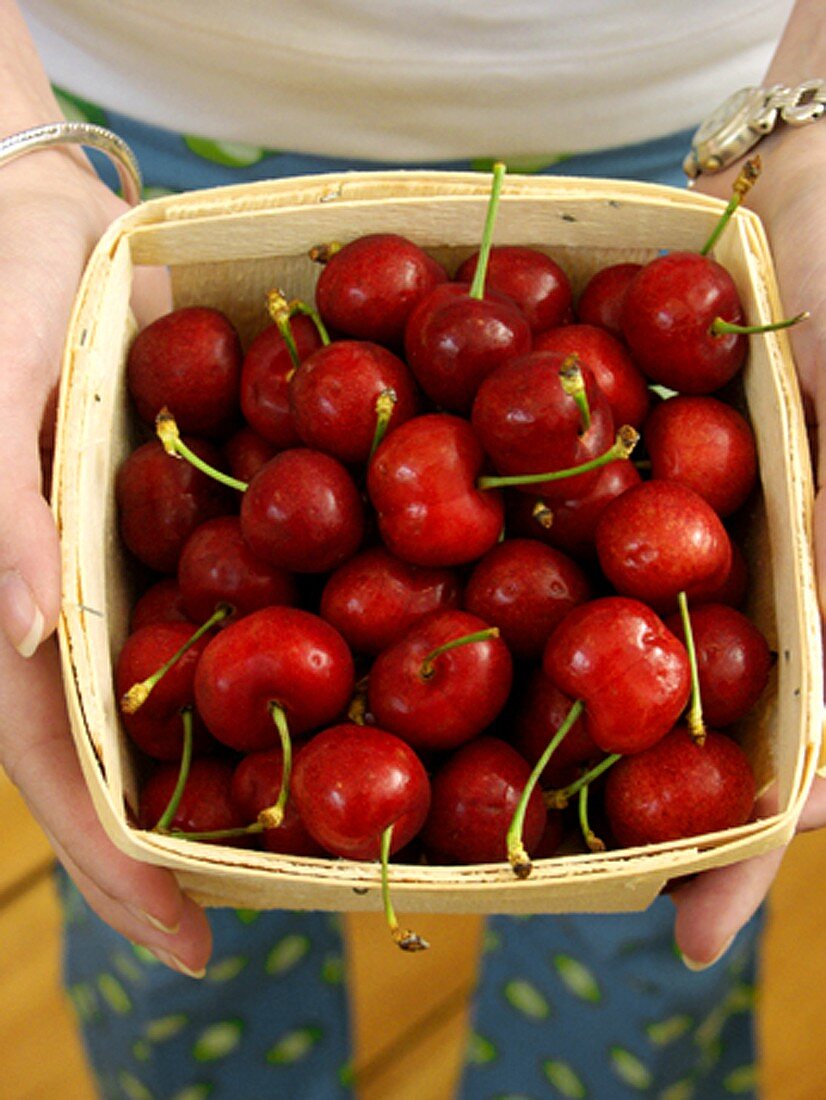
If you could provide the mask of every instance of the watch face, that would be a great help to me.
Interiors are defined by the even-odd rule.
[[[716,171],[744,155],[761,138],[761,132],[750,125],[764,106],[767,94],[760,88],[750,87],[740,90],[731,96],[709,116],[705,119],[697,131],[692,142],[692,154],[687,160],[686,174],[693,175],[703,171]]]
[[[726,133],[746,127],[752,112],[764,102],[765,94],[760,88],[748,87],[739,90],[729,97],[704,120],[695,136],[695,144],[722,137]]]

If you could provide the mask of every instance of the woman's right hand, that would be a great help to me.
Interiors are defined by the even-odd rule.
[[[63,343],[71,306],[86,259],[106,226],[127,207],[99,179],[77,148],[33,151],[0,169],[0,460],[0,762],[21,793],[81,893],[102,919],[133,942],[146,946],[173,968],[197,975],[205,966],[212,944],[204,911],[181,892],[171,872],[132,860],[114,846],[100,825],[82,776],[67,719],[54,633],[60,609],[60,572],[58,536],[47,499],[55,403]],[[133,302],[139,320],[148,320],[163,308],[162,294],[146,288]]]

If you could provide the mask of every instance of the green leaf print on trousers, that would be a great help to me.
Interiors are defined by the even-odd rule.
[[[609,1055],[611,1066],[618,1077],[625,1083],[631,1087],[642,1091],[648,1089],[652,1082],[652,1075],[640,1058],[620,1046],[615,1046],[610,1049]]]
[[[183,141],[192,153],[204,159],[226,167],[237,168],[248,167],[258,163],[268,155],[264,148],[237,142],[228,142],[209,139],[191,135],[183,135]]]
[[[129,1100],[156,1100],[154,1095],[138,1078],[128,1071],[123,1071],[118,1076],[118,1083],[125,1097]]]
[[[322,1037],[322,1029],[317,1026],[311,1025],[285,1033],[266,1054],[267,1062],[274,1065],[286,1065],[295,1063],[306,1057]]]
[[[248,964],[249,960],[243,955],[232,955],[211,964],[207,967],[206,980],[212,983],[219,984],[233,980]]]
[[[214,1087],[211,1083],[198,1083],[192,1085],[186,1086],[181,1090],[173,1095],[169,1100],[207,1100],[212,1094]]]
[[[568,1064],[558,1060],[547,1060],[543,1064],[544,1075],[557,1092],[568,1100],[583,1100],[587,1095],[587,1090],[581,1079]]]
[[[598,983],[592,972],[582,963],[570,956],[558,953],[553,960],[554,967],[558,975],[569,991],[582,1000],[591,1003],[599,1003],[602,999],[602,994]]]
[[[297,965],[310,951],[311,945],[309,938],[302,934],[294,933],[284,937],[270,950],[265,963],[265,968],[267,973],[272,976],[281,976]]]
[[[225,1057],[235,1049],[241,1040],[243,1029],[243,1021],[235,1019],[217,1023],[206,1028],[196,1040],[192,1050],[193,1058],[199,1062],[209,1062],[218,1060]]]
[[[495,164],[503,160],[509,173],[522,174],[538,174],[569,159],[573,155],[567,152],[560,154],[547,154],[543,156],[520,156],[500,158],[475,158],[470,161],[470,166],[473,171],[490,172]]]
[[[521,979],[513,979],[506,984],[503,991],[505,998],[512,1007],[521,1014],[532,1019],[547,1019],[551,1013],[550,1005],[542,992],[527,980]]]
[[[483,1065],[488,1064],[496,1060],[499,1055],[493,1042],[475,1032],[471,1032],[467,1039],[465,1058],[468,1064],[475,1065]]]
[[[758,1068],[754,1065],[745,1065],[732,1070],[725,1078],[723,1084],[726,1092],[735,1095],[752,1094],[757,1090],[759,1079]]]
[[[122,984],[112,975],[105,973],[98,975],[97,986],[102,996],[112,1010],[119,1015],[125,1015],[132,1011],[132,1001]]]
[[[187,1016],[181,1012],[154,1019],[147,1024],[144,1029],[145,1038],[152,1043],[163,1043],[173,1038],[181,1032],[188,1022]]]
[[[687,1033],[693,1027],[693,1021],[690,1016],[684,1014],[672,1016],[660,1021],[652,1022],[646,1025],[645,1031],[650,1042],[655,1046],[660,1047],[665,1046],[677,1040]]]

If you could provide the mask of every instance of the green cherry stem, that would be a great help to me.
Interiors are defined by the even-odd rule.
[[[388,387],[379,394],[375,401],[376,424],[370,452],[371,458],[385,436],[398,398],[396,392],[392,387]]]
[[[292,743],[286,716],[283,707],[276,702],[270,702],[269,710],[278,731],[282,750],[282,769],[280,790],[276,803],[272,806],[266,808],[259,813],[257,821],[264,828],[277,828],[282,824],[289,795],[292,767]]]
[[[808,311],[804,311],[794,316],[775,322],[771,322],[764,325],[742,325],[719,318],[715,318],[710,327],[710,331],[714,335],[732,334],[747,335],[756,335],[788,328],[808,319],[810,315]]]
[[[201,637],[215,626],[227,619],[234,609],[229,604],[219,603],[214,612],[167,661],[162,664],[155,672],[143,680],[132,685],[121,697],[119,703],[121,711],[127,714],[134,714],[143,704],[159,681],[185,654]]]
[[[702,745],[706,737],[706,730],[703,718],[698,663],[686,593],[682,590],[678,595],[678,604],[685,640],[685,644],[688,655],[691,681],[691,697],[689,709],[687,713],[687,722],[691,736],[697,744]]]
[[[705,244],[700,250],[700,255],[707,256],[714,246],[728,224],[735,211],[741,204],[745,196],[757,180],[761,170],[761,162],[758,155],[746,161],[743,168],[732,185],[732,195],[726,207]]]
[[[425,680],[431,679],[435,672],[435,661],[442,655],[458,647],[499,637],[501,631],[496,627],[490,627],[457,638],[444,643],[430,651],[423,659],[419,671],[420,677]]]
[[[561,470],[535,474],[526,474],[503,476],[482,476],[477,481],[477,487],[482,490],[520,485],[539,484],[576,476],[599,468],[617,460],[628,459],[640,437],[635,429],[627,424],[619,429],[614,444],[603,454],[577,466]]]
[[[525,816],[530,798],[539,781],[542,773],[552,756],[582,712],[584,705],[583,700],[577,700],[572,705],[565,719],[554,734],[533,768],[521,794],[506,834],[507,856],[515,875],[520,879],[525,879],[531,874],[533,865],[522,840]]]
[[[410,952],[423,950],[429,947],[429,943],[418,934],[410,930],[405,930],[400,927],[390,895],[389,876],[389,862],[393,831],[392,823],[384,829],[381,836],[380,849],[381,871],[381,887],[383,908],[392,939],[403,950]]]
[[[217,481],[241,492],[245,492],[248,487],[247,483],[226,474],[205,462],[196,454],[181,440],[178,427],[173,415],[165,406],[157,415],[155,423],[156,434],[168,455],[184,459],[208,476]]]
[[[267,295],[267,310],[271,319],[276,326],[287,348],[294,370],[300,365],[300,359],[290,325],[291,309],[284,292],[279,289],[271,289]]]
[[[565,394],[573,399],[580,413],[582,434],[587,432],[591,423],[591,413],[580,364],[579,357],[575,354],[571,354],[565,359],[559,372],[559,376],[562,388]]]
[[[585,785],[580,790],[578,796],[578,819],[584,841],[590,852],[604,852],[606,848],[604,841],[591,830],[588,814],[588,809],[590,785]]]
[[[544,793],[545,804],[550,809],[565,809],[571,798],[587,785],[599,777],[621,758],[621,754],[616,754],[609,755],[566,787],[553,790],[549,790]]]
[[[193,722],[192,707],[188,706],[182,709],[181,714],[183,725],[183,744],[182,753],[176,785],[164,812],[152,830],[158,832],[167,832],[180,803],[190,771],[193,751]]]
[[[476,267],[469,292],[470,297],[476,299],[483,299],[485,283],[492,241],[493,231],[499,203],[503,179],[506,173],[506,164],[498,162],[493,165],[491,190],[487,208],[481,244],[477,259]]]
[[[299,299],[291,299],[288,304],[291,317],[300,314],[305,315],[310,317],[314,324],[321,341],[324,346],[328,346],[331,341],[328,330],[323,322],[319,312],[307,303]]]

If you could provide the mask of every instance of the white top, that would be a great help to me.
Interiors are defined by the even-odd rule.
[[[53,80],[78,95],[154,124],[205,137],[319,154],[422,161],[466,157],[534,157],[627,144],[696,125],[704,114],[741,85],[760,83],[793,0],[22,0],[21,6]]]

